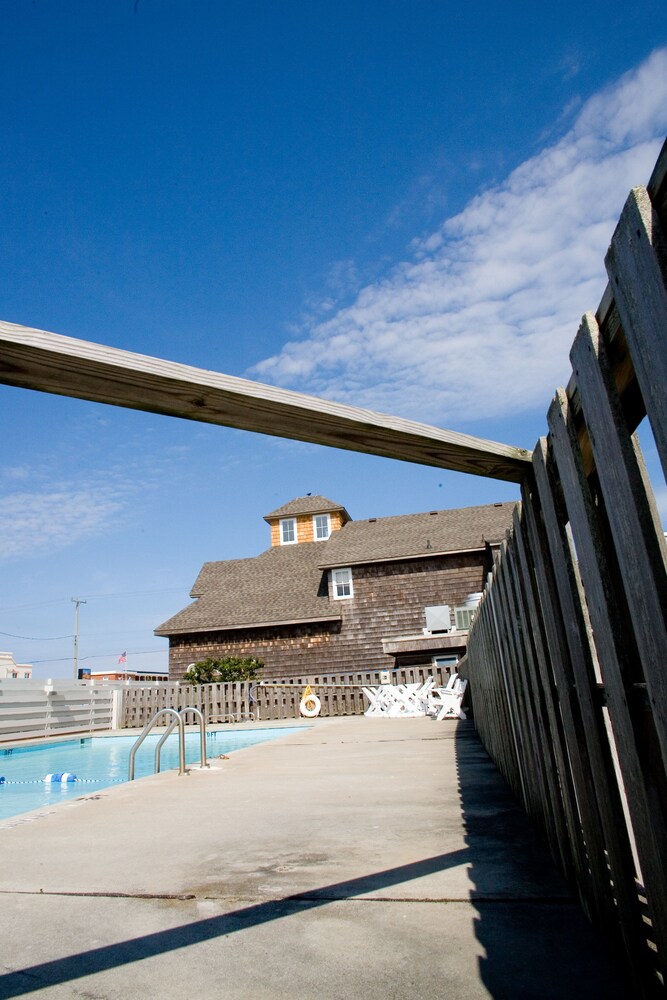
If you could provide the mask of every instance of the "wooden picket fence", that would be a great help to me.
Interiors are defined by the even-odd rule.
[[[250,694],[250,684],[209,684],[199,686],[175,682],[171,683],[158,683],[142,686],[129,686],[120,690],[121,704],[118,719],[119,728],[142,728],[159,711],[165,708],[182,709],[193,706],[202,712],[207,722],[227,722],[250,721],[256,718],[255,707]],[[171,719],[167,716],[158,721],[157,725],[167,725]],[[194,717],[187,722],[194,721]]]
[[[198,708],[210,723],[232,723],[300,718],[299,704],[305,688],[309,685],[321,701],[321,717],[362,714],[368,706],[361,691],[363,686],[375,686],[381,683],[380,671],[356,671],[352,672],[322,674],[276,680],[264,679],[254,682],[195,685],[180,683],[127,687],[120,690],[122,701],[119,713],[119,725],[124,728],[143,727],[158,710],[169,707],[180,709],[190,706]],[[391,683],[423,683],[429,675],[439,684],[445,684],[448,678],[443,670],[424,666],[391,670]],[[163,725],[170,720],[166,716]]]
[[[626,965],[638,996],[664,996],[667,946],[667,549],[635,431],[647,414],[663,469],[667,471],[667,143],[647,188],[634,189],[627,200],[606,259],[610,282],[596,315],[585,315],[571,351],[572,377],[567,389],[557,390],[548,413],[549,435],[538,442],[510,535],[502,547],[475,618],[461,672],[469,680],[476,727],[488,751],[547,838],[553,854],[576,889],[588,914]]]

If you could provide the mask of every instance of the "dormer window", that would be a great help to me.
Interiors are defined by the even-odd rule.
[[[297,541],[297,537],[296,518],[285,518],[280,520],[280,537],[282,545],[289,544],[295,544]]]
[[[327,540],[331,533],[331,519],[329,513],[324,513],[322,514],[317,514],[313,516],[313,531],[315,540]]]

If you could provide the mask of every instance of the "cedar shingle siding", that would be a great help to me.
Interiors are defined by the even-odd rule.
[[[178,680],[192,663],[210,656],[258,656],[265,661],[265,677],[284,677],[359,669],[377,670],[392,666],[392,659],[383,651],[382,640],[423,633],[425,606],[441,604],[461,605],[469,593],[482,590],[492,557],[492,548],[510,527],[513,503],[364,521],[348,521],[326,541],[274,546],[255,558],[204,564],[191,593],[197,600],[156,629],[156,634],[170,637],[170,678]],[[333,600],[331,567],[352,567],[353,598]],[[266,517],[270,525],[276,516],[298,516],[296,500]],[[345,509],[328,501],[331,512]]]

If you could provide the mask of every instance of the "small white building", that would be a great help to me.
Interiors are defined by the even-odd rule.
[[[12,654],[8,652],[0,652],[0,679],[13,678],[29,679],[32,675],[32,665],[24,664],[18,664],[15,662]]]

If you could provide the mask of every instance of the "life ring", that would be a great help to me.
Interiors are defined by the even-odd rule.
[[[299,709],[302,716],[309,718],[313,718],[318,716],[321,710],[321,703],[319,698],[314,694],[311,693],[306,695],[301,699]]]

